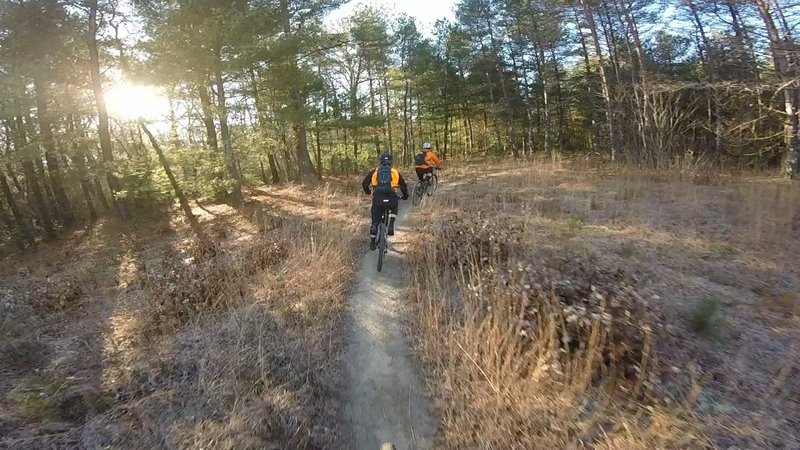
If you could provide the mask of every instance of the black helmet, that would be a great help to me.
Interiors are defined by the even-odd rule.
[[[384,153],[380,155],[379,159],[379,163],[382,164],[387,164],[391,165],[393,163],[393,159],[391,154],[389,153]]]

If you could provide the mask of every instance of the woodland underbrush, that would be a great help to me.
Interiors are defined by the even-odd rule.
[[[224,204],[197,204],[196,211],[207,240],[199,243],[177,210],[166,221],[125,224],[103,221],[77,235],[40,249],[38,253],[3,262],[3,287],[0,291],[0,371],[0,448],[325,448],[341,440],[339,391],[343,388],[340,367],[342,321],[357,248],[354,238],[363,216],[362,206],[341,182],[314,188],[286,187],[253,190],[245,207],[236,209]]]
[[[443,181],[441,193],[423,205],[418,233],[431,237],[411,253],[411,296],[416,312],[414,324],[415,344],[442,418],[444,448],[794,448],[800,441],[800,426],[794,418],[800,410],[800,385],[792,377],[800,372],[796,357],[800,334],[800,271],[794,258],[799,244],[790,238],[800,229],[800,187],[784,181],[763,179],[652,177],[646,173],[537,163],[492,169],[467,167]]]

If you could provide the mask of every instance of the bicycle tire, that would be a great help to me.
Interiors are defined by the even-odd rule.
[[[379,226],[379,230],[378,263],[377,269],[380,273],[382,270],[384,259],[386,253],[387,241],[387,233],[386,224],[382,222]]]
[[[386,245],[385,237],[386,233],[384,233],[384,226],[382,221],[378,228],[378,272],[380,272],[383,267],[383,258],[384,254],[383,250]]]
[[[418,207],[421,203],[421,201],[424,195],[423,182],[417,182],[414,188],[412,195],[412,202],[413,206]]]
[[[429,183],[429,192],[431,196],[435,193],[438,186],[438,176],[434,175],[432,175]]]

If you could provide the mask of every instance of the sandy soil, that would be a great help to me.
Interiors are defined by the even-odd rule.
[[[396,235],[390,239],[390,248],[381,273],[377,272],[377,252],[369,252],[361,258],[357,275],[357,287],[350,300],[352,315],[352,327],[347,352],[347,372],[349,387],[346,415],[352,429],[353,449],[378,449],[383,442],[392,442],[398,450],[431,448],[436,427],[431,414],[431,408],[422,390],[422,383],[415,361],[411,355],[403,327],[404,316],[405,285],[402,249],[410,234],[403,226],[411,209],[411,202],[401,202]]]

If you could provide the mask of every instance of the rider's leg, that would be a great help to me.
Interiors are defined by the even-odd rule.
[[[387,233],[390,237],[394,235],[394,226],[398,211],[399,203],[397,199],[394,199],[392,203],[388,207],[390,212],[389,219],[389,224]]]
[[[418,176],[418,180],[421,182],[423,181],[423,177],[425,172],[426,172],[426,169],[419,168],[415,168],[416,175]]]
[[[426,170],[426,173],[430,173],[433,178],[435,175],[435,171],[433,167],[431,167]],[[427,195],[430,196],[432,195],[431,190],[431,188],[430,187],[427,191]]]
[[[381,219],[383,206],[380,204],[373,197],[373,201],[371,209],[371,216],[370,239],[370,250],[374,250],[378,247],[376,241],[378,225]]]

